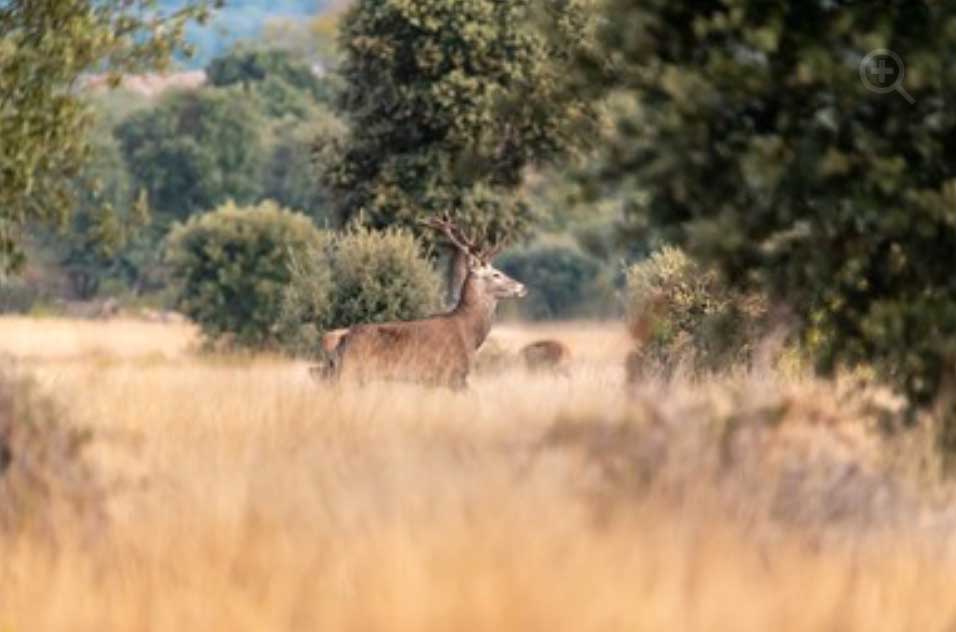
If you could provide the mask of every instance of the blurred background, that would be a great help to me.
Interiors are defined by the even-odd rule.
[[[323,175],[342,161],[341,150],[328,145],[348,130],[347,82],[339,72],[343,57],[338,28],[345,2],[230,2],[215,11],[206,24],[187,23],[183,41],[190,54],[176,52],[167,71],[127,74],[112,88],[109,73],[84,72],[78,82],[94,123],[87,133],[92,151],[74,182],[69,218],[61,224],[33,223],[23,238],[27,266],[0,286],[0,312],[46,314],[93,311],[102,303],[132,309],[173,310],[177,304],[162,246],[172,225],[232,202],[244,208],[272,200],[285,209],[304,214],[320,229],[341,229],[350,217],[342,208],[341,191]],[[528,300],[511,308],[511,315],[531,319],[606,318],[623,314],[621,295],[626,264],[647,249],[643,244],[622,243],[615,231],[620,205],[585,201],[566,164],[533,166],[523,159],[507,169],[522,180],[508,185],[506,194],[485,189],[478,194],[520,207],[473,215],[478,225],[512,213],[523,222],[516,233],[506,218],[503,228],[513,243],[499,261],[500,267],[535,288]],[[438,195],[423,192],[407,202],[408,209],[417,204],[424,216],[437,205],[461,206],[461,191],[476,186],[446,182]],[[157,3],[159,12],[175,12],[187,4],[170,0]],[[440,150],[449,155],[463,153],[453,146]]]

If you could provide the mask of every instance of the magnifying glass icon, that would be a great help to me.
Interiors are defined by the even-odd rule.
[[[878,94],[887,94],[893,92],[897,92],[912,105],[917,101],[908,93],[902,85],[905,78],[905,67],[899,55],[888,49],[876,49],[867,54],[860,63],[859,70],[861,81],[866,89]]]

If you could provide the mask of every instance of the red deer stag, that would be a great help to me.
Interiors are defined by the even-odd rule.
[[[372,379],[407,380],[460,389],[467,386],[467,380],[476,352],[489,334],[497,304],[499,299],[524,297],[527,292],[525,286],[493,267],[490,262],[500,247],[480,249],[462,234],[446,216],[422,223],[441,232],[458,251],[467,256],[468,268],[457,304],[450,312],[418,320],[356,325],[343,332],[333,331],[322,341],[332,349],[332,375],[362,382]]]

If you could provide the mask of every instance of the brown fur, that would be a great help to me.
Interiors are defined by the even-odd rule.
[[[413,321],[357,325],[350,328],[336,348],[337,375],[363,382],[372,379],[405,380],[459,388],[465,388],[475,354],[489,333],[499,296],[509,290],[515,296],[523,295],[524,287],[489,267],[470,271],[465,281],[457,307],[448,313]],[[492,279],[491,273],[500,275]]]
[[[333,353],[336,350],[344,336],[349,333],[349,328],[343,328],[341,329],[337,329],[326,333],[322,338],[322,345],[323,351],[329,354]]]
[[[519,351],[527,369],[532,372],[541,372],[545,371],[559,373],[565,372],[570,359],[570,349],[560,341],[547,339],[533,342],[525,346]]]

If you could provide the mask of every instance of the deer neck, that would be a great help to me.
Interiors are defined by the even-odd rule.
[[[463,330],[473,350],[479,348],[489,334],[497,304],[497,299],[481,290],[478,283],[473,275],[469,273],[462,287],[458,303],[452,314],[464,323]]]

